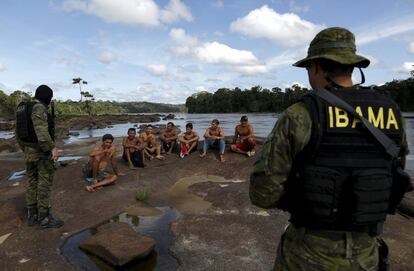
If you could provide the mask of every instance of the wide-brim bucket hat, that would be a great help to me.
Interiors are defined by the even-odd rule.
[[[293,66],[302,67],[306,67],[309,65],[309,61],[316,59],[327,59],[342,64],[355,66],[353,67],[366,68],[370,64],[370,60],[356,53],[355,37],[353,33],[344,28],[336,27],[332,27],[320,31],[311,42],[308,51],[307,57],[293,64]]]

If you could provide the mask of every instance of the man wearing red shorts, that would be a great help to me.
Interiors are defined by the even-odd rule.
[[[231,150],[238,153],[245,154],[250,157],[255,155],[255,150],[256,142],[253,131],[253,127],[248,123],[248,119],[247,116],[242,116],[240,120],[240,124],[236,126],[235,131],[235,135],[233,140],[233,144],[231,146]]]

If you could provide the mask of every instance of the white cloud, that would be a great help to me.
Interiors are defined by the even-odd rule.
[[[186,21],[191,22],[194,20],[190,10],[188,7],[179,0],[170,0],[169,4],[165,7],[165,9],[161,11],[161,20],[166,23],[169,24],[176,22],[182,19]]]
[[[400,34],[410,31],[414,30],[414,22],[413,18],[414,14],[409,16],[405,16],[396,20],[392,21],[388,21],[384,23],[377,23],[373,26],[367,26],[365,30],[360,33],[356,35],[356,39],[357,45],[369,44],[378,40]]]
[[[9,88],[7,86],[0,82],[0,90],[6,93],[7,94],[9,94],[11,92]]]
[[[411,42],[409,45],[408,52],[412,54],[414,54],[414,42]]]
[[[190,77],[186,75],[178,74],[174,76],[174,80],[176,81],[183,82],[188,81],[192,81],[191,77]]]
[[[223,80],[215,78],[208,78],[204,80],[205,82],[212,83],[218,83],[223,81]]]
[[[98,59],[101,63],[105,64],[109,64],[114,61],[116,60],[116,58],[114,54],[112,52],[108,51],[103,51],[98,55]]]
[[[414,70],[414,62],[404,62],[401,67],[400,67],[393,69],[394,72],[401,73],[409,73]]]
[[[206,42],[202,44],[199,44],[197,38],[186,34],[186,32],[182,29],[172,29],[169,34],[172,39],[179,47],[172,47],[171,50],[175,55],[181,57],[185,56],[194,58],[204,63],[219,65],[224,65],[228,70],[237,72],[243,75],[251,75],[267,73],[268,71],[267,67],[261,63],[251,51],[235,49],[227,45],[217,42]]]
[[[206,87],[202,86],[197,86],[196,89],[197,92],[208,91]]]
[[[1,63],[0,64],[0,72],[6,71],[7,69],[5,65]]]
[[[255,65],[259,63],[257,59],[252,52],[244,50],[240,50],[234,49],[224,44],[216,42],[211,43],[206,43],[196,49],[195,52],[197,58],[204,62],[212,64],[217,64],[240,65]]]
[[[162,77],[162,79],[167,80],[171,80],[177,82],[179,82],[192,81],[191,77],[188,76],[182,73],[172,72],[170,72],[164,64],[150,64],[146,66],[146,70],[153,75],[158,77]]]
[[[163,64],[150,64],[146,66],[147,71],[151,73],[152,75],[157,76],[164,76],[168,75],[168,72],[166,66]]]
[[[111,0],[64,0],[63,5],[62,4],[64,10],[69,12],[74,11],[80,11],[90,15],[96,16],[110,23],[117,23],[131,25],[153,26],[157,26],[161,24],[161,22],[168,24],[176,22],[182,19],[188,21],[193,21],[193,17],[188,7],[179,0],[171,0],[163,10],[156,4],[154,0],[119,0],[115,1]]]
[[[305,13],[309,11],[310,10],[310,6],[308,5],[300,5],[295,2],[297,1],[291,0],[289,2],[289,7],[292,12],[299,13]]]
[[[284,66],[291,65],[301,58],[298,56],[298,52],[284,51],[286,52],[283,52],[277,56],[271,58],[267,60],[266,61],[266,65],[270,68],[276,67],[279,66]],[[305,52],[302,53],[306,54]]]
[[[219,37],[225,36],[224,35],[224,33],[219,31],[215,31],[214,34],[215,35]]]
[[[242,75],[251,76],[260,74],[264,74],[268,73],[268,68],[264,65],[247,65],[243,66],[234,66],[230,68],[232,69],[242,74]]]
[[[213,3],[212,2],[212,7],[217,8],[222,8],[224,5],[223,1],[219,0],[217,1]]]
[[[176,28],[172,28],[169,34],[169,35],[173,40],[175,42],[183,46],[195,46],[199,43],[198,42],[197,38],[186,34],[185,30]]]
[[[374,66],[379,64],[380,62],[378,59],[370,55],[366,55],[360,54],[363,56],[369,59],[370,61],[370,66]]]
[[[265,38],[273,41],[278,44],[288,47],[303,46],[309,44],[310,41],[324,26],[314,24],[302,19],[295,14],[291,13],[279,14],[274,10],[265,5],[258,9],[253,10],[249,14],[242,18],[239,18],[231,23],[230,27],[231,31],[241,33],[249,37],[256,38]]]

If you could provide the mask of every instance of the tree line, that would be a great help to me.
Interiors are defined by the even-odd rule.
[[[67,115],[89,115],[91,116],[96,115],[113,114],[132,113],[136,113],[181,112],[185,111],[184,105],[179,105],[145,102],[127,102],[105,101],[96,101],[91,94],[87,92],[83,92],[83,98],[82,102],[69,100],[65,101],[55,101],[54,104],[56,114]],[[18,104],[22,101],[32,99],[31,94],[19,90],[15,91],[8,95],[4,91],[0,90],[0,117],[13,118]]]
[[[255,86],[250,89],[241,90],[240,88],[228,89],[230,88],[221,88],[213,93],[210,93],[205,91],[194,94],[186,99],[185,105],[190,113],[220,113],[243,112],[281,112],[311,90],[301,87],[298,85],[283,89],[276,87],[270,89],[263,88],[260,86]],[[414,75],[409,78],[404,80],[394,80],[378,87],[382,89],[388,90],[391,96],[397,103],[402,111],[407,112],[414,111]]]
[[[237,87],[233,89],[225,88],[221,88],[213,93],[205,92],[201,92],[194,94],[186,99],[185,105],[177,105],[146,102],[127,102],[105,101],[96,101],[90,93],[84,91],[82,94],[84,98],[82,102],[76,101],[55,101],[55,110],[56,114],[69,115],[94,115],[113,114],[132,113],[183,112],[187,110],[190,113],[219,113],[242,112],[281,112],[311,90],[295,85],[283,90],[278,87],[269,89],[258,86],[243,90]],[[393,99],[396,101],[402,111],[407,112],[414,111],[414,74],[407,79],[401,80],[394,80],[383,85],[379,88],[388,90]],[[32,94],[17,90],[8,95],[0,89],[0,117],[5,117],[10,118],[14,117],[17,105],[23,100],[30,100]]]
[[[218,89],[215,93],[210,93],[205,91],[194,94],[186,99],[185,105],[187,108],[189,113],[216,113],[245,112],[279,112],[283,110],[310,91],[309,89],[300,87],[299,85],[295,85],[290,88],[285,88],[284,92],[279,86],[271,89],[263,88],[260,86],[255,86],[250,89],[241,90],[241,89],[237,87],[233,89],[223,88]]]

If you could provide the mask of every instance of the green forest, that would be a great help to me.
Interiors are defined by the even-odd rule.
[[[302,96],[309,92],[309,89],[295,85],[289,88],[285,88],[283,92],[278,86],[271,89],[262,88],[261,86],[256,86],[249,89],[242,90],[239,88],[230,89],[226,88],[220,88],[213,94],[205,91],[194,94],[186,99],[185,105],[190,113],[219,113],[242,112],[280,112],[298,100]],[[401,110],[405,112],[414,111],[414,76],[404,80],[394,80],[378,87],[389,91],[391,96],[398,104]]]
[[[226,88],[221,88],[213,93],[205,92],[201,92],[194,94],[186,99],[185,105],[178,105],[144,102],[126,102],[104,101],[95,101],[92,95],[87,92],[82,93],[84,99],[81,102],[77,101],[55,101],[55,110],[56,114],[69,115],[99,115],[108,114],[174,112],[205,113],[255,112],[280,112],[296,101],[302,96],[309,92],[309,89],[295,85],[289,88],[282,89],[278,87],[268,89],[257,86],[243,90],[239,88],[230,89]],[[405,112],[414,111],[414,76],[404,80],[394,80],[379,87],[388,90],[393,98],[398,104],[401,110]],[[0,90],[0,117],[13,117],[17,106],[22,100],[31,99],[31,95],[25,92],[17,90],[8,95]]]
[[[133,113],[138,113],[179,112],[185,111],[184,105],[178,105],[144,102],[126,102],[104,101],[95,101],[92,95],[84,91],[83,96],[84,98],[82,102],[76,101],[56,101],[54,102],[56,114],[69,115],[97,115],[110,114]],[[17,105],[23,100],[27,100],[31,99],[31,95],[25,92],[17,90],[8,95],[1,90],[0,91],[0,117],[5,117],[10,118],[14,116]]]

